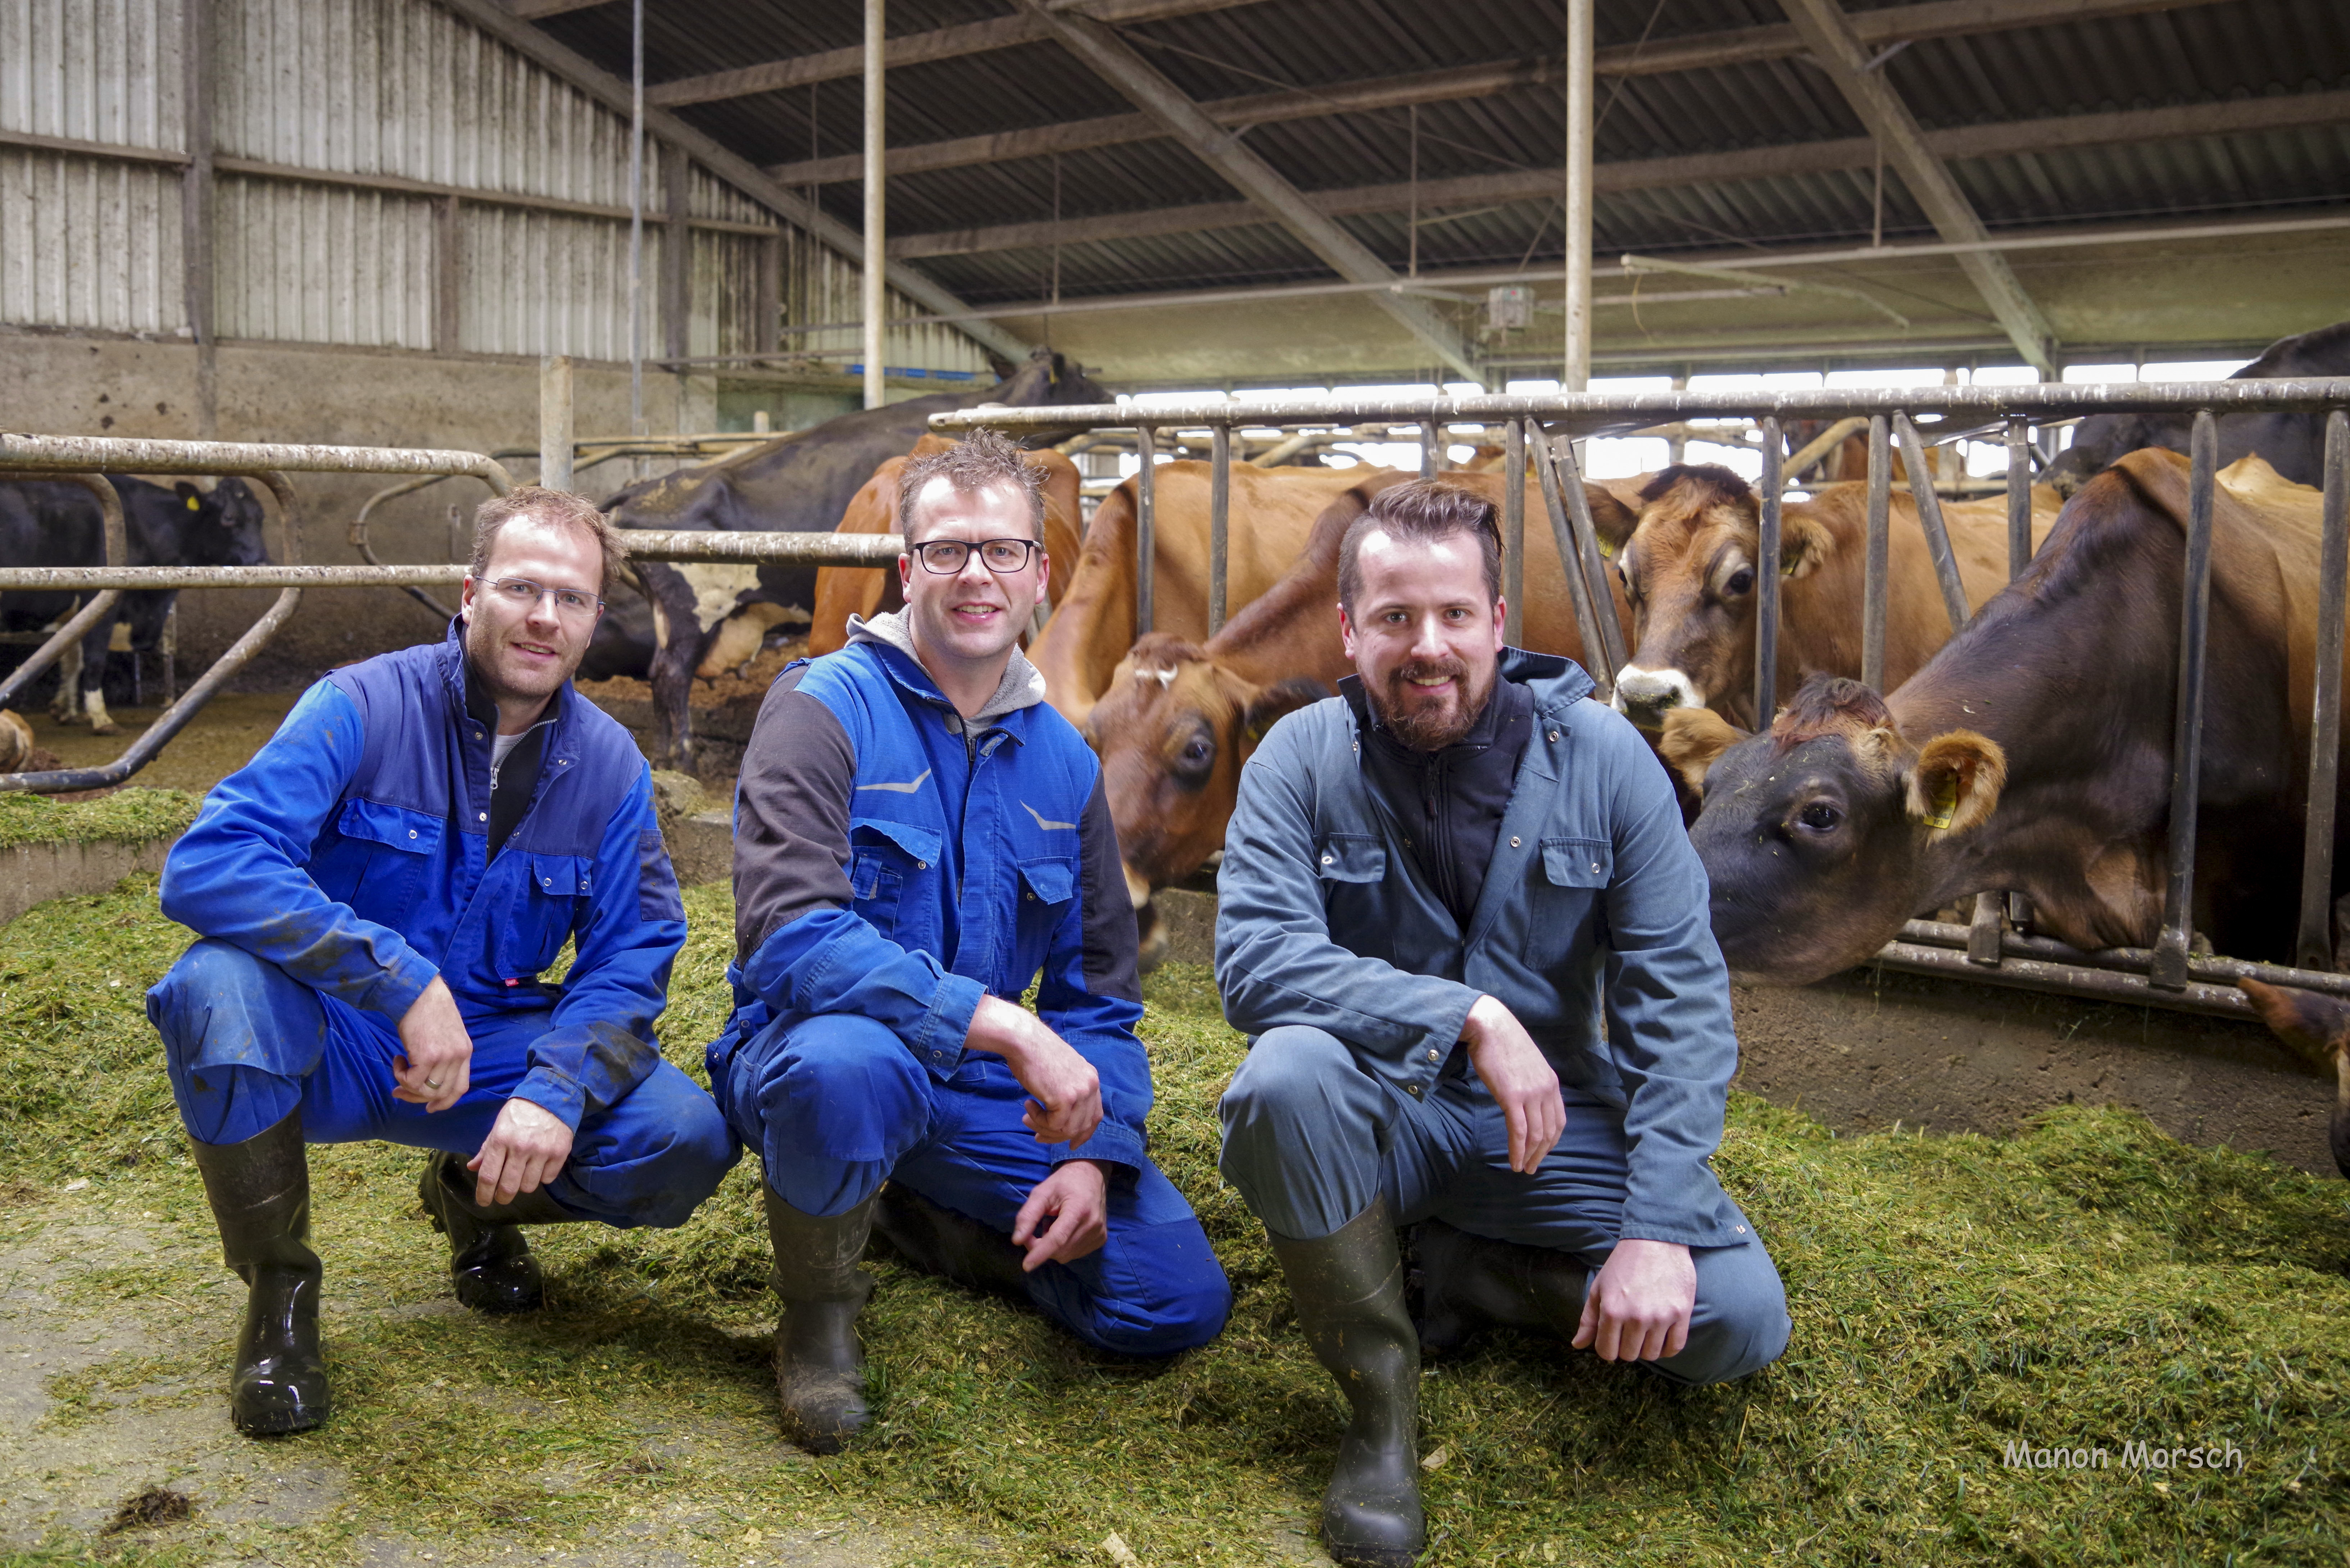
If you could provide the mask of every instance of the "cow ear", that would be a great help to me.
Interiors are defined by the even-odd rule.
[[[1791,578],[1802,578],[1833,557],[1835,551],[1835,540],[1831,532],[1815,519],[1806,516],[1783,516],[1783,534],[1780,557],[1782,576]]]
[[[2316,992],[2272,985],[2249,979],[2240,979],[2236,984],[2248,995],[2257,1014],[2274,1034],[2321,1069],[2334,1069],[2338,1058],[2350,1049],[2350,1002]]]
[[[174,484],[175,493],[182,499],[187,510],[193,512],[201,510],[201,493],[192,484],[182,480]]]
[[[1974,732],[1958,729],[1932,738],[1918,754],[1906,779],[1908,814],[1935,833],[1963,833],[1985,822],[1996,808],[2004,781],[2006,763],[2003,751],[1997,743]]]
[[[1599,548],[1603,556],[1611,558],[1622,548],[1638,526],[1638,514],[1601,485],[1586,483],[1585,487]]]
[[[1330,693],[1322,683],[1306,678],[1289,678],[1261,690],[1250,701],[1244,713],[1243,730],[1245,742],[1252,746],[1259,742],[1275,722],[1290,712],[1326,698]]]
[[[1726,750],[1749,738],[1749,732],[1735,727],[1709,708],[1680,707],[1664,712],[1656,750],[1679,775],[1690,792],[1702,799],[1707,772]]]

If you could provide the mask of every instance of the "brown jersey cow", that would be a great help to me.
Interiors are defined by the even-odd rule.
[[[1615,690],[1617,709],[1650,730],[1672,709],[1710,707],[1751,725],[1755,636],[1754,557],[1759,535],[1759,499],[1742,478],[1724,467],[1703,465],[1666,469],[1648,486],[1633,527],[1601,531],[1634,606],[1635,648]],[[1836,483],[1783,505],[1780,567],[1783,577],[1775,689],[1786,694],[1814,671],[1856,678],[1861,672],[1866,524],[1866,486]],[[1886,685],[1896,689],[1951,635],[1948,613],[1910,495],[1894,494],[1888,542]],[[1970,503],[1945,502],[1942,509],[1970,607],[1978,606],[2007,583],[2006,500],[2001,496]],[[2033,491],[2034,542],[2044,536],[2062,503],[2052,489]]]
[[[1354,483],[1329,498],[1279,581],[1206,640],[1159,631],[1132,645],[1080,723],[1103,762],[1105,788],[1124,857],[1130,895],[1143,909],[1153,891],[1192,875],[1222,848],[1242,767],[1268,727],[1285,712],[1330,694],[1334,682],[1352,670],[1343,652],[1336,610],[1338,548],[1345,534],[1379,491],[1416,476],[1399,471],[1355,469]],[[1584,644],[1568,603],[1555,542],[1534,493],[1527,535],[1525,647],[1581,659]],[[1642,482],[1634,480],[1617,495],[1596,484],[1586,486],[1596,519],[1626,514]],[[1443,478],[1500,504],[1504,475],[1454,471]],[[1153,919],[1144,915],[1146,958],[1153,956]],[[1627,614],[1620,596],[1615,602],[1620,623]]]
[[[896,569],[827,566],[817,569],[808,651],[812,658],[847,646],[847,621],[851,613],[865,617],[901,607],[903,601]],[[1050,564],[1047,597],[1056,602],[1066,596],[1066,586],[1076,567],[1083,534],[1079,474],[1073,462],[1055,450],[1024,451],[1023,462],[1042,473],[1045,510],[1044,535]],[[951,439],[926,433],[906,455],[890,458],[879,465],[851,499],[836,532],[842,534],[888,534],[899,532],[898,513],[899,480],[909,462],[954,446]]]
[[[1745,738],[1703,710],[1668,714],[1661,750],[1705,794],[1691,836],[1711,878],[1713,928],[1732,970],[1762,982],[1805,983],[1866,960],[1915,913],[1983,889],[2028,893],[2040,928],[2083,949],[2153,943],[2162,911],[2189,479],[2187,458],[2151,448],[2130,454],[2076,493],[2032,565],[1888,699],[1855,681],[1815,676],[1764,734]],[[2215,497],[2194,923],[2230,955],[2288,961],[2293,933],[2313,704],[2320,497],[2249,459],[2230,469]],[[2348,868],[2337,846],[2335,891]]]

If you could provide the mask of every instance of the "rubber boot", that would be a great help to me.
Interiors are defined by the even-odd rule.
[[[249,1285],[245,1316],[237,1344],[231,1393],[231,1417],[239,1430],[255,1436],[281,1435],[317,1428],[331,1408],[328,1384],[318,1345],[317,1313],[323,1265],[307,1244],[309,1213],[307,1157],[298,1107],[272,1127],[239,1144],[213,1145],[190,1140],[222,1240],[224,1262]]]
[[[993,1231],[980,1221],[940,1205],[897,1181],[881,1189],[874,1227],[910,1266],[945,1278],[968,1289],[1029,1301],[1028,1276],[1023,1266],[1025,1253],[1006,1236]]]
[[[1502,1326],[1543,1330],[1571,1342],[1579,1323],[1588,1269],[1572,1256],[1554,1250],[1492,1240],[1466,1233],[1438,1219],[1416,1228],[1415,1251],[1423,1288],[1419,1339],[1422,1355],[1433,1358],[1459,1352],[1482,1327]]]
[[[456,1298],[467,1308],[497,1315],[537,1310],[545,1303],[543,1278],[518,1226],[576,1222],[578,1217],[563,1209],[542,1189],[517,1195],[510,1204],[484,1206],[475,1201],[476,1178],[459,1156],[442,1150],[430,1156],[420,1181],[419,1197],[435,1230],[446,1233],[451,1246],[450,1270]]]
[[[783,1429],[791,1441],[812,1454],[830,1455],[865,1427],[869,1417],[863,1393],[863,1357],[854,1322],[872,1292],[872,1282],[859,1265],[872,1225],[878,1199],[870,1197],[842,1214],[828,1218],[812,1217],[793,1208],[770,1186],[763,1190],[775,1263],[772,1283],[783,1306],[775,1336],[775,1366]]]
[[[1323,1537],[1327,1552],[1345,1568],[1409,1568],[1426,1545],[1426,1528],[1417,1484],[1418,1339],[1403,1300],[1403,1271],[1391,1212],[1384,1195],[1337,1231],[1318,1241],[1295,1241],[1267,1233],[1286,1278],[1301,1326],[1320,1364],[1336,1378],[1353,1409],[1323,1505]]]

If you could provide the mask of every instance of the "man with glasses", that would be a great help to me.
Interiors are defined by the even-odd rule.
[[[232,1386],[232,1419],[253,1435],[302,1431],[325,1419],[330,1400],[316,1329],[322,1264],[309,1247],[307,1143],[383,1140],[430,1149],[419,1196],[449,1240],[455,1295],[470,1308],[501,1314],[541,1305],[542,1280],[517,1226],[584,1220],[676,1227],[715,1189],[737,1153],[711,1097],[661,1057],[652,1032],[686,924],[655,817],[649,770],[627,732],[569,689],[603,607],[603,585],[623,551],[608,521],[582,498],[529,486],[481,506],[462,611],[444,639],[339,668],[308,690],[252,763],[217,785],[165,864],[161,908],[201,936],[147,997],[229,1264],[250,1287]],[[569,940],[577,955],[560,984],[541,979]]]
[[[984,433],[906,467],[899,490],[904,611],[851,622],[847,648],[785,670],[767,694],[744,757],[736,805],[734,1017],[707,1054],[712,1089],[742,1139],[762,1154],[780,1320],[774,1359],[785,1434],[810,1451],[834,1452],[868,1421],[856,1318],[872,1289],[858,1262],[876,1227],[913,1266],[1027,1302],[1090,1345],[1132,1355],[1165,1355],[1205,1343],[1222,1329],[1231,1293],[1192,1210],[1144,1153],[1151,1078],[1139,1042],[1135,923],[1095,756],[1076,731],[1043,702],[1043,680],[1015,647],[1047,581],[1038,479],[1007,441]],[[1036,1012],[1018,1004],[1036,981]]]

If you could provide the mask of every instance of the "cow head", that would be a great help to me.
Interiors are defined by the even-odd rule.
[[[1220,664],[1200,647],[1170,633],[1154,633],[1136,643],[1087,716],[1084,729],[1102,761],[1105,791],[1126,865],[1129,889],[1139,908],[1153,890],[1188,877],[1220,849],[1236,796],[1241,766],[1275,719],[1330,694],[1318,681],[1293,678],[1261,687]]]
[[[1627,537],[1594,514],[1634,612],[1635,652],[1617,678],[1613,702],[1618,711],[1652,731],[1669,710],[1735,703],[1752,685],[1759,502],[1742,476],[1717,465],[1678,465],[1660,472],[1641,493],[1642,506]],[[1779,570],[1784,577],[1801,577],[1817,567],[1834,549],[1834,537],[1814,520],[1792,511],[1783,513]]]
[[[267,560],[264,534],[265,512],[244,479],[232,477],[220,480],[208,494],[183,480],[174,484],[174,492],[189,516],[182,545],[184,565],[253,566]]]
[[[1747,736],[1708,714],[1669,712],[1659,749],[1683,775],[1703,789],[1703,805],[1690,836],[1711,879],[1712,927],[1729,966],[1744,981],[1805,984],[1866,961],[1935,896],[1939,863],[1997,809],[2007,763],[2001,746],[1972,731],[1952,730],[1916,744],[1900,734],[1881,696],[1855,680],[1814,675],[1764,734]]]

